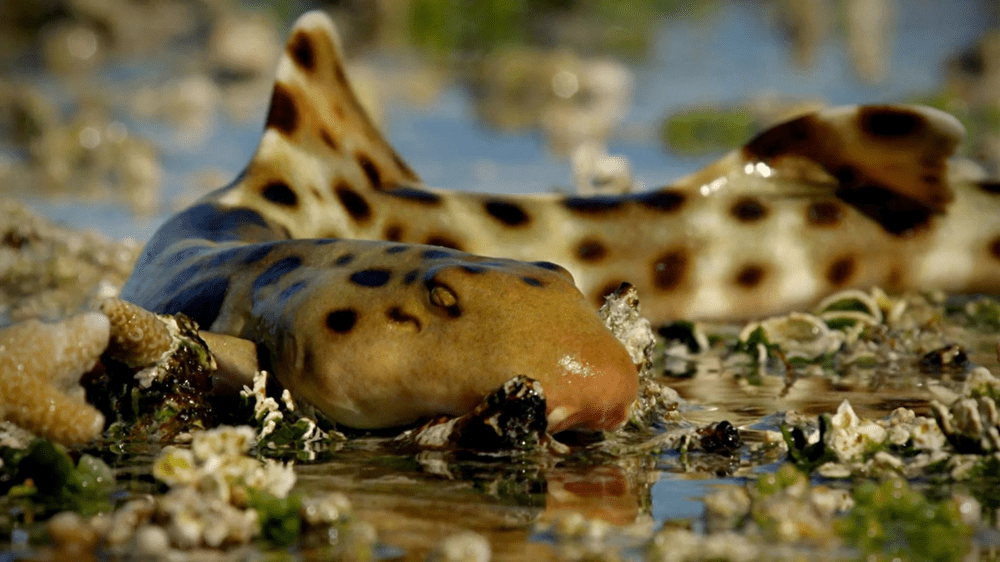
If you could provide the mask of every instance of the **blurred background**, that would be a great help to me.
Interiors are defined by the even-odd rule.
[[[995,33],[1000,3],[990,0],[634,0],[376,0],[240,2],[235,0],[7,0],[0,7],[0,197],[18,200],[59,221],[142,243],[168,215],[210,190],[228,183],[251,156],[261,130],[274,71],[290,23],[306,9],[326,9],[339,24],[355,88],[396,148],[430,186],[495,192],[618,191],[656,187],[692,171],[742,143],[768,124],[826,104],[920,102],[950,110],[966,124],[971,137],[962,150],[993,175],[1000,161],[1000,36]]]

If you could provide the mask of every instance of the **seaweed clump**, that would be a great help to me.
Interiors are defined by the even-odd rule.
[[[948,500],[935,502],[910,487],[906,480],[892,477],[878,484],[869,482],[857,487],[852,494],[855,505],[845,517],[835,522],[835,528],[839,536],[848,544],[860,550],[867,560],[905,560],[936,562],[962,560],[971,545],[972,527],[964,520],[962,510],[969,511],[968,506],[963,506],[961,501]]]
[[[182,314],[171,316],[157,316],[170,330],[173,336],[170,349],[151,364],[139,365],[134,362],[130,365],[106,354],[103,359],[103,368],[88,375],[82,381],[88,401],[96,406],[110,421],[105,433],[107,438],[116,442],[129,441],[168,441],[185,432],[213,427],[219,423],[216,412],[226,412],[225,408],[213,408],[212,377],[216,370],[215,359],[198,333],[198,326],[193,320]]]

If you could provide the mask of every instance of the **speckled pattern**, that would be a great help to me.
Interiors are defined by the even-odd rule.
[[[425,187],[376,129],[355,98],[344,70],[337,36],[329,17],[314,11],[297,20],[279,66],[266,126],[256,153],[238,179],[170,219],[152,238],[121,296],[155,312],[188,313],[205,328],[254,340],[280,381],[339,422],[359,427],[390,427],[435,414],[462,414],[513,375],[526,375],[543,383],[552,430],[577,426],[604,429],[620,425],[637,390],[634,364],[593,312],[605,295],[627,280],[636,288],[651,320],[751,317],[806,305],[837,289],[878,285],[893,289],[992,290],[1000,286],[1000,223],[996,214],[997,189],[949,179],[946,160],[964,134],[957,121],[941,111],[915,106],[873,106],[824,109],[773,127],[708,168],[655,191],[617,196],[505,196],[443,191]]]

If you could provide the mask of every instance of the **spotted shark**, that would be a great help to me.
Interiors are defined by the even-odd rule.
[[[637,393],[636,365],[594,312],[607,294],[626,281],[638,289],[644,314],[653,321],[755,318],[809,305],[835,290],[876,285],[892,290],[994,291],[1000,287],[1000,188],[995,184],[957,181],[947,162],[965,132],[954,117],[929,107],[884,105],[828,108],[776,125],[703,170],[648,192],[587,197],[553,194],[518,196],[448,191],[425,186],[374,125],[351,90],[335,25],[323,12],[309,12],[296,20],[280,62],[261,141],[250,162],[234,181],[169,219],[151,238],[121,296],[154,312],[189,314],[205,329],[252,340],[281,383],[340,423],[357,428],[391,427],[442,414],[459,416],[511,377],[522,374],[543,383],[550,429],[614,429],[622,424]]]

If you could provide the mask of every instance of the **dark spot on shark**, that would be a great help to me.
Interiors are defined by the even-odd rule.
[[[344,334],[350,332],[358,321],[358,314],[355,310],[348,308],[330,311],[327,315],[325,321],[326,326],[335,333]]]
[[[501,223],[507,226],[514,227],[524,226],[530,222],[530,218],[526,211],[519,205],[515,203],[498,199],[489,199],[483,202],[484,210],[492,217]]]
[[[606,195],[607,196],[579,197],[567,197],[562,200],[563,206],[570,211],[580,215],[601,215],[610,213],[618,210],[623,207],[624,201],[623,197]]]
[[[293,98],[284,85],[279,82],[275,83],[265,127],[275,129],[287,136],[291,136],[295,131],[298,125],[299,117],[298,110]]]
[[[653,285],[658,289],[662,291],[669,291],[675,289],[680,286],[687,273],[689,259],[688,252],[684,249],[672,249],[663,253],[654,260],[651,266],[651,270]]]
[[[403,311],[401,307],[395,306],[386,311],[386,315],[389,320],[395,323],[402,324],[410,324],[419,332],[422,328],[422,322],[416,317]]]
[[[749,197],[742,197],[734,203],[730,209],[730,214],[740,222],[748,223],[758,221],[766,217],[768,213],[767,207],[757,199]]]
[[[581,261],[589,263],[595,263],[600,261],[607,256],[607,249],[604,244],[597,240],[592,238],[586,238],[578,243],[575,250],[576,255]]]
[[[566,270],[561,266],[552,262],[544,261],[535,261],[530,264],[550,271],[563,272]]]
[[[1000,260],[1000,236],[997,236],[990,242],[988,247],[990,253],[995,260]]]
[[[278,296],[278,303],[283,303],[295,295],[307,286],[309,284],[305,281],[301,281],[293,284],[289,286],[281,292]]]
[[[387,284],[391,278],[391,273],[388,269],[374,268],[357,271],[348,278],[353,284],[365,287],[370,287],[374,288],[383,286]]]
[[[437,205],[442,201],[441,196],[432,192],[416,188],[408,187],[396,187],[398,188],[384,190],[383,193],[393,197],[426,205]]]
[[[843,218],[844,210],[840,204],[834,201],[816,201],[808,205],[806,211],[806,222],[810,225],[815,226],[826,227],[835,226],[839,224]]]
[[[455,250],[462,251],[460,243],[449,237],[439,234],[431,234],[424,242],[426,245],[439,246]]]
[[[908,137],[917,135],[926,128],[926,120],[916,112],[902,108],[887,106],[865,106],[860,109],[858,115],[858,122],[860,130],[867,135],[881,139]]]
[[[304,31],[299,31],[294,36],[289,43],[288,48],[289,53],[298,66],[308,73],[312,73],[316,68],[316,60],[315,49],[308,35]]]
[[[424,259],[439,259],[451,257],[453,253],[448,251],[432,249],[433,250],[426,250],[420,255]]]
[[[340,148],[338,143],[329,131],[325,128],[319,128],[319,135],[321,139],[329,148],[335,152],[339,152]]]
[[[856,258],[852,255],[846,255],[834,259],[827,268],[826,277],[830,284],[835,287],[840,287],[846,284],[852,277],[856,269]]]
[[[355,191],[344,181],[340,181],[334,188],[334,192],[347,212],[356,223],[365,223],[372,217],[371,207],[365,199]]]
[[[667,213],[672,213],[681,209],[687,199],[686,194],[676,189],[665,188],[655,191],[636,194],[633,200],[642,206],[652,210]]]
[[[288,184],[281,180],[273,180],[265,184],[261,189],[261,193],[264,198],[273,203],[287,207],[295,208],[298,204],[298,197]]]
[[[390,224],[385,227],[383,235],[383,239],[390,241],[397,242],[402,240],[403,232],[403,227],[397,224]]]
[[[375,163],[374,163],[370,157],[362,153],[356,153],[355,158],[358,164],[367,178],[372,188],[379,191],[382,187],[382,175]]]
[[[763,281],[766,276],[766,270],[764,266],[757,264],[749,264],[742,267],[737,273],[734,280],[736,285],[747,289],[751,289],[756,287]]]

